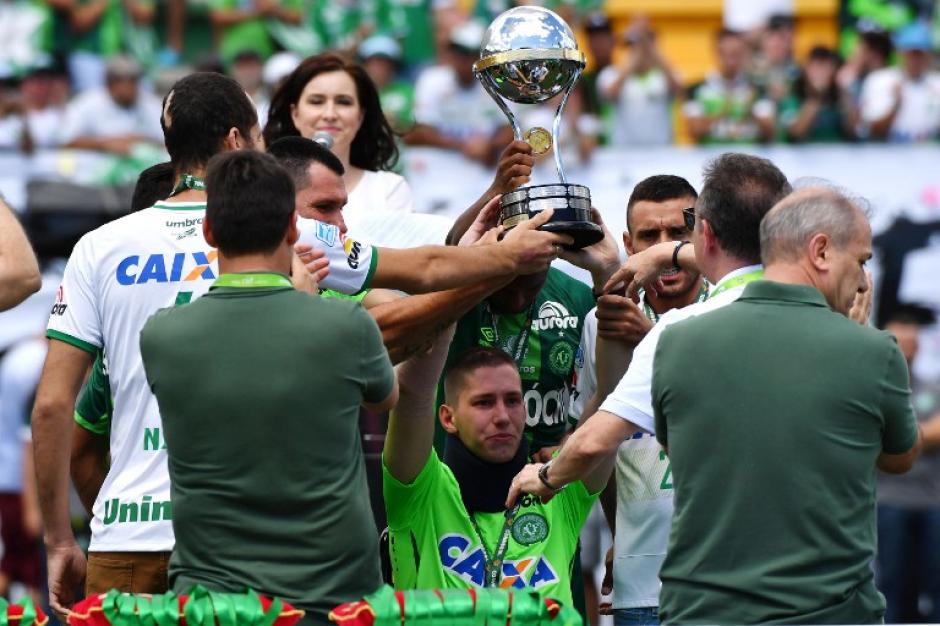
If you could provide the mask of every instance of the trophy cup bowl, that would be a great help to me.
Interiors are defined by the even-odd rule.
[[[501,200],[501,223],[509,229],[547,207],[555,209],[552,218],[542,229],[567,234],[574,238],[571,249],[579,249],[603,239],[603,230],[591,220],[591,197],[588,187],[568,183],[557,146],[562,112],[570,94],[585,65],[585,61],[569,26],[555,12],[536,6],[520,6],[500,14],[486,30],[480,52],[481,59],[474,66],[474,74],[510,120],[516,140],[528,141],[535,154],[540,154],[555,146],[554,159],[560,182],[556,183],[523,187],[504,195]],[[515,114],[506,101],[528,105],[544,102],[560,94],[564,94],[556,111],[551,133],[542,128],[535,128],[523,133]]]

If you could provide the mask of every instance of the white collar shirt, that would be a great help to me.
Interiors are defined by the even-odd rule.
[[[666,312],[635,349],[629,368],[615,389],[603,402],[600,409],[618,416],[645,431],[655,434],[654,417],[651,392],[654,357],[660,336],[667,327],[677,322],[718,309],[736,300],[744,290],[745,283],[733,284],[735,279],[762,270],[762,265],[752,265],[737,269],[725,275],[710,291],[712,295],[707,300]]]

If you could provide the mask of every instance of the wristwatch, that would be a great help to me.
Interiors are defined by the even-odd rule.
[[[540,480],[548,489],[554,493],[557,493],[563,490],[567,485],[567,484],[557,487],[551,484],[548,479],[548,471],[554,460],[553,458],[541,466],[538,472],[538,476]]]
[[[681,248],[691,242],[687,240],[684,240],[677,243],[674,249],[672,256],[672,268],[676,270],[683,270],[678,261],[678,256]]]

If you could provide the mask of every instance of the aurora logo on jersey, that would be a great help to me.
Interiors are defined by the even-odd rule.
[[[468,537],[458,534],[449,534],[442,537],[439,543],[439,554],[442,565],[448,571],[465,581],[480,587],[484,586],[485,555],[481,547],[473,545]],[[523,589],[528,588],[537,589],[543,586],[559,582],[559,578],[551,564],[544,556],[533,555],[527,558],[516,560],[505,560],[502,565],[502,578],[500,584],[501,588]]]
[[[534,331],[556,329],[560,330],[567,329],[577,329],[579,324],[579,318],[570,314],[570,312],[561,303],[553,301],[546,301],[540,306],[537,317],[532,322],[532,328]]]
[[[214,280],[216,277],[211,267],[217,256],[217,251],[213,250],[206,252],[179,252],[172,255],[164,254],[151,254],[144,260],[138,255],[132,255],[125,258],[119,263],[116,272],[117,282],[122,285],[144,284],[150,282],[162,283],[195,281],[200,279]]]

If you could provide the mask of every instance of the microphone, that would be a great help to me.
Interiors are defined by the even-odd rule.
[[[312,140],[319,144],[321,146],[328,150],[331,150],[334,144],[334,140],[333,136],[329,133],[321,130],[314,133]]]

